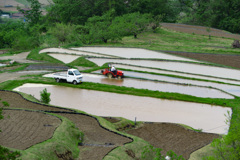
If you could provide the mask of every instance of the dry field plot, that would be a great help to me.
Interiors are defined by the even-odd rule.
[[[46,114],[39,112],[34,112],[19,110],[4,110],[3,113],[4,119],[0,121],[0,128],[3,132],[0,132],[0,144],[6,147],[14,148],[17,149],[24,150],[36,144],[44,141],[52,137],[53,134],[56,128],[61,124],[61,120],[59,118]]]
[[[218,29],[212,28],[201,26],[189,25],[183,24],[165,23],[161,23],[161,25],[164,29],[165,28],[181,32],[188,33],[193,34],[191,33],[203,35],[208,35],[210,34],[212,36],[221,37],[237,39],[240,39],[240,35],[236,34],[229,33],[229,32]]]
[[[186,129],[181,126],[175,124],[167,123],[145,123],[142,127],[135,129],[134,129],[127,131],[127,133],[140,137],[148,142],[155,147],[163,149],[162,153],[165,154],[170,150],[173,150],[176,154],[181,155],[185,158],[187,159],[189,158],[191,153],[199,149],[212,142],[212,140],[219,137],[218,135],[214,134],[204,133],[200,133]]]
[[[25,149],[35,144],[51,138],[54,131],[61,121],[57,118],[40,112],[33,112],[17,110],[4,110],[4,119],[0,121],[0,128],[3,132],[1,134],[0,145],[20,149]],[[164,149],[164,151],[171,149],[175,151],[176,153],[185,155],[183,157],[189,157],[190,153],[210,143],[218,135],[193,132],[172,124],[164,123],[166,124],[156,123],[152,124],[146,124],[142,127],[138,129],[129,131],[128,133],[141,137],[156,147],[160,147]],[[79,159],[101,159],[110,151],[114,148],[125,144],[126,143],[131,142],[131,139],[121,136],[103,129],[95,119],[89,116],[79,114],[67,113],[57,113],[61,116],[63,116],[74,122],[77,128],[84,133],[84,138],[83,145],[78,147],[81,151]],[[11,108],[33,109],[38,110],[71,112],[69,110],[65,110],[58,108],[50,107],[30,102],[22,98],[22,96],[14,92],[0,91],[0,96],[2,101],[7,101],[10,105]]]

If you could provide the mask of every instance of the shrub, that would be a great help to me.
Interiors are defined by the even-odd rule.
[[[50,97],[51,93],[48,93],[46,87],[44,90],[40,92],[41,98],[41,102],[48,104],[51,100]]]

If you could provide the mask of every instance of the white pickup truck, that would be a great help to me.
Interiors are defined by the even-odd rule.
[[[75,84],[75,85],[79,83],[82,83],[82,79],[83,77],[80,72],[76,69],[68,69],[67,73],[65,74],[61,73],[57,73],[53,74],[53,78],[57,81],[55,82],[65,81]]]

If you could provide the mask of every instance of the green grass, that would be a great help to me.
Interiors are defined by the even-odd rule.
[[[67,65],[73,66],[77,66],[90,67],[96,67],[98,66],[94,63],[88,60],[83,57],[80,57],[78,58],[72,62]]]
[[[64,64],[63,62],[56,59],[52,57],[45,53],[43,53],[39,54],[39,51],[43,48],[37,48],[33,50],[32,50],[28,56],[27,55],[27,59],[32,60],[42,61],[52,63],[60,64]]]
[[[52,138],[45,141],[41,143],[35,145],[23,151],[21,151],[22,155],[22,156],[18,158],[25,159],[33,159],[31,160],[38,159],[45,159],[58,160],[58,158],[55,153],[56,151],[58,154],[62,154],[67,151],[71,151],[74,158],[77,158],[79,154],[78,143],[79,141],[80,143],[79,137],[84,134],[82,133],[74,126],[73,122],[70,121],[66,118],[55,114],[51,114],[54,116],[59,117],[62,121],[61,125],[56,129],[54,133]]]
[[[210,40],[208,36],[195,34],[191,34],[179,32],[174,31],[163,28],[154,33],[150,32],[146,32],[139,35],[138,38],[134,38],[133,36],[125,37],[120,41],[117,43],[114,42],[106,44],[100,44],[100,46],[106,46],[125,47],[129,47],[144,48],[157,51],[161,50],[170,51],[177,51],[192,52],[203,53],[226,54],[240,54],[240,49],[232,48],[231,47],[232,42],[233,44],[234,39],[218,37],[214,37],[212,36]]]
[[[43,78],[37,77],[34,79],[8,81],[0,84],[0,89],[5,89],[10,90],[25,83],[40,83],[65,86],[84,89],[88,89],[101,91],[118,93],[122,94],[126,94],[139,96],[159,98],[169,99],[176,100],[187,101],[199,103],[204,103],[213,105],[217,105],[225,107],[232,107],[233,111],[232,117],[232,121],[237,117],[239,113],[238,113],[237,109],[240,103],[240,98],[236,97],[236,99],[229,100],[227,99],[217,99],[205,98],[201,98],[185,95],[173,93],[167,93],[156,91],[152,91],[148,90],[131,88],[114,86],[85,82],[80,85],[74,85],[67,83],[55,83],[54,79],[48,78]],[[148,143],[140,138],[123,133],[116,130],[119,126],[123,126],[127,124],[133,124],[134,122],[128,120],[124,120],[117,123],[113,124],[104,119],[100,117],[97,117],[100,123],[106,128],[133,138],[134,142],[125,145],[117,148],[112,151],[109,155],[104,158],[107,159],[118,159],[122,157],[127,159],[129,158],[124,151],[127,149],[132,149],[138,158],[141,154],[141,153],[146,145],[150,145]],[[30,153],[32,152],[27,152]]]
[[[28,3],[27,0],[15,0],[15,1],[24,5],[24,6],[29,5],[30,5],[29,1]]]

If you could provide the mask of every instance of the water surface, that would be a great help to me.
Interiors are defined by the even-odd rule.
[[[183,124],[188,125],[196,129],[203,129],[204,132],[223,134],[226,134],[228,130],[228,126],[225,123],[226,118],[224,114],[227,114],[227,111],[232,112],[230,108],[224,108],[219,106],[215,106],[204,104],[186,102],[160,99],[147,97],[143,97],[128,95],[105,92],[81,89],[58,86],[47,85],[39,84],[24,84],[24,85],[15,89],[25,93],[33,95],[39,99],[40,97],[40,91],[47,87],[47,91],[51,93],[51,104],[53,105],[81,110],[94,115],[102,116],[123,117],[132,120],[136,117],[137,121],[160,122],[164,122],[179,123]]]
[[[137,58],[162,59],[174,60],[185,61],[195,61],[196,63],[196,60],[185,58],[178,56],[176,56],[161,52],[153,51],[145,49],[137,48],[122,48],[104,47],[81,47],[77,48],[71,48],[73,49],[82,51],[86,51],[96,53],[106,54],[108,55],[121,57],[126,58]]]
[[[94,58],[90,58],[87,60],[89,60],[95,63],[99,66],[101,66],[106,63],[112,62],[114,63],[118,63],[134,65],[143,67],[147,67],[163,69],[167,70],[193,74],[197,74],[207,76],[211,76],[219,78],[224,78],[231,79],[240,80],[240,70],[227,68],[212,66],[206,65],[202,65],[189,63],[177,62],[161,61],[141,60],[134,60],[118,59],[114,59]]]

